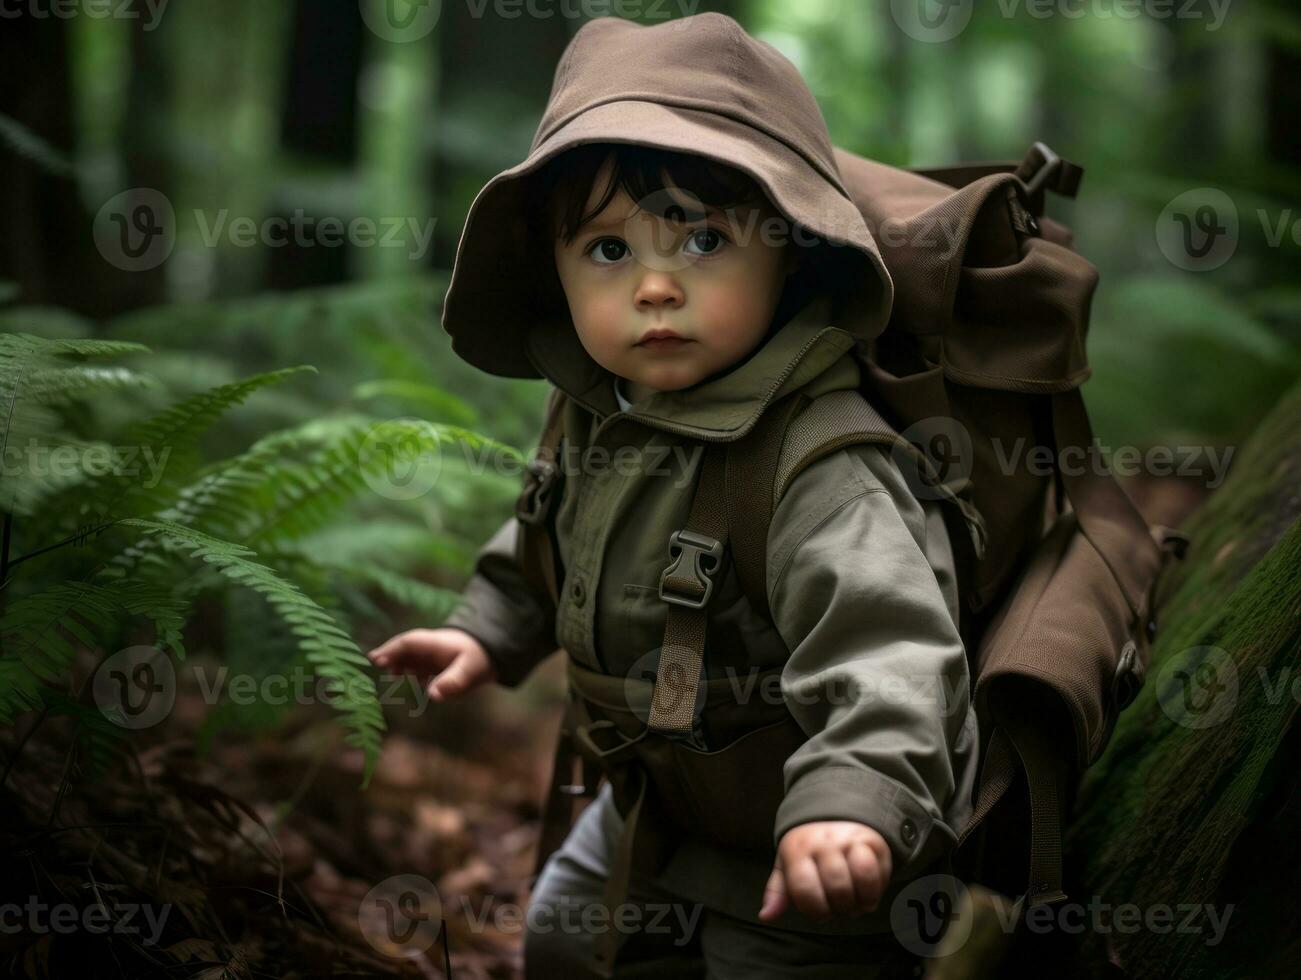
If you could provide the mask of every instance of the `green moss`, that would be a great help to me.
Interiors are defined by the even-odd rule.
[[[1276,938],[1291,920],[1290,881],[1234,879],[1230,857],[1236,843],[1256,832],[1255,820],[1270,821],[1274,797],[1288,798],[1279,785],[1296,783],[1289,733],[1298,706],[1293,691],[1301,648],[1301,524],[1296,520],[1301,482],[1301,389],[1299,385],[1281,402],[1242,449],[1225,484],[1184,528],[1192,541],[1186,559],[1170,568],[1160,590],[1159,630],[1145,687],[1120,719],[1106,752],[1085,775],[1065,839],[1068,876],[1074,880],[1073,898],[1135,903],[1144,910],[1164,905],[1176,910],[1190,903],[1255,905],[1273,881],[1276,892],[1262,908],[1273,911]],[[1226,968],[1252,970],[1224,957],[1230,947],[1260,966],[1278,946],[1235,944],[1232,917],[1222,946],[1208,945],[1205,932],[1112,932],[1111,941],[1134,976],[1169,971],[1177,963],[1180,976],[1221,975]],[[1100,962],[1102,937],[1092,933],[1083,938],[1082,959]],[[1206,710],[1187,714],[1184,697]]]

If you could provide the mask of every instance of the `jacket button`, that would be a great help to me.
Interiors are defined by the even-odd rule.
[[[914,823],[910,819],[906,819],[902,822],[901,829],[901,837],[905,844],[912,845],[915,841],[917,837],[917,831]]]
[[[576,606],[581,606],[584,604],[586,592],[581,579],[577,579],[572,585],[570,591],[571,596]]]

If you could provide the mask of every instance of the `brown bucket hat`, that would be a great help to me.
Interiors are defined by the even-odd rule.
[[[540,378],[527,353],[527,331],[542,316],[535,282],[537,262],[552,260],[530,247],[526,219],[530,175],[560,153],[585,143],[631,143],[696,154],[730,165],[754,178],[780,213],[831,246],[849,246],[852,288],[835,325],[866,341],[881,333],[890,317],[893,285],[866,222],[844,188],[821,109],[795,66],[771,45],[750,36],[730,16],[709,12],[648,26],[610,16],[589,21],[574,34],[557,67],[549,100],[525,161],[489,180],[473,201],[459,242],[441,319],[459,357],[487,372],[508,377]]]

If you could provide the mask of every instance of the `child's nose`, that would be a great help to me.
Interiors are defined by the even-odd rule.
[[[647,311],[659,308],[676,308],[681,306],[684,300],[682,289],[670,273],[647,270],[640,281],[634,300],[637,307]]]

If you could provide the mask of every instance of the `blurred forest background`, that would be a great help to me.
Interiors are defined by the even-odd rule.
[[[615,10],[646,22],[706,10],[725,12],[788,56],[812,86],[837,146],[902,167],[1017,158],[1037,139],[1087,170],[1078,201],[1049,198],[1049,213],[1074,226],[1077,248],[1102,271],[1088,347],[1095,374],[1083,390],[1100,440],[1107,446],[1237,446],[1301,376],[1301,13],[1283,0],[1155,3],[1003,1],[956,5],[966,27],[948,40],[909,28],[898,3],[839,0],[424,2],[401,0],[120,0],[69,4],[60,17],[45,0],[14,0],[0,19],[0,333],[54,342],[28,354],[77,368],[77,386],[54,415],[29,419],[33,434],[63,444],[122,443],[128,427],[188,404],[192,456],[128,516],[173,521],[249,548],[367,649],[403,628],[437,625],[453,604],[478,547],[509,513],[520,479],[444,451],[428,491],[411,497],[347,461],[377,424],[394,419],[447,444],[527,451],[538,432],[545,384],[484,376],[453,357],[438,314],[464,218],[480,187],[525,156],[563,49],[586,17]],[[312,902],[354,909],[381,869],[425,874],[446,894],[512,894],[531,857],[533,827],[519,826],[543,793],[560,688],[553,669],[516,695],[494,690],[421,714],[388,705],[384,757],[372,772],[374,695],[351,705],[352,748],[345,751],[311,719],[292,722],[266,705],[201,704],[172,718],[212,753],[211,777],[275,828],[284,861],[313,876]],[[277,612],[271,586],[250,591],[235,579],[198,582],[178,614],[192,659],[265,676],[302,658],[304,634]],[[6,470],[5,552],[42,559],[0,576],[5,610],[62,582],[87,578],[95,553],[57,505],[105,490],[92,479],[39,480]],[[1215,216],[1233,230],[1227,260],[1174,254],[1158,231],[1176,213],[1227,199]],[[72,650],[66,700],[36,694],[14,707],[89,724],[83,686],[97,660]],[[517,955],[517,935],[452,936],[468,975],[498,975]],[[376,241],[396,229],[391,245],[314,240],[317,222],[374,221]],[[277,218],[304,223],[305,239],[275,244],[235,230]],[[196,495],[240,472],[242,495],[221,519]],[[142,213],[162,231],[140,255],[120,243]],[[48,755],[58,795],[38,798],[58,809],[67,760]],[[164,739],[156,733],[142,773],[164,766]],[[145,345],[96,348],[56,345],[76,338]],[[264,934],[242,954],[265,960],[274,941]],[[233,963],[230,946],[184,952]],[[160,559],[179,561],[179,531],[139,531],[175,535]],[[90,374],[84,363],[104,355],[117,367]],[[122,649],[135,635],[125,630],[98,645]]]

